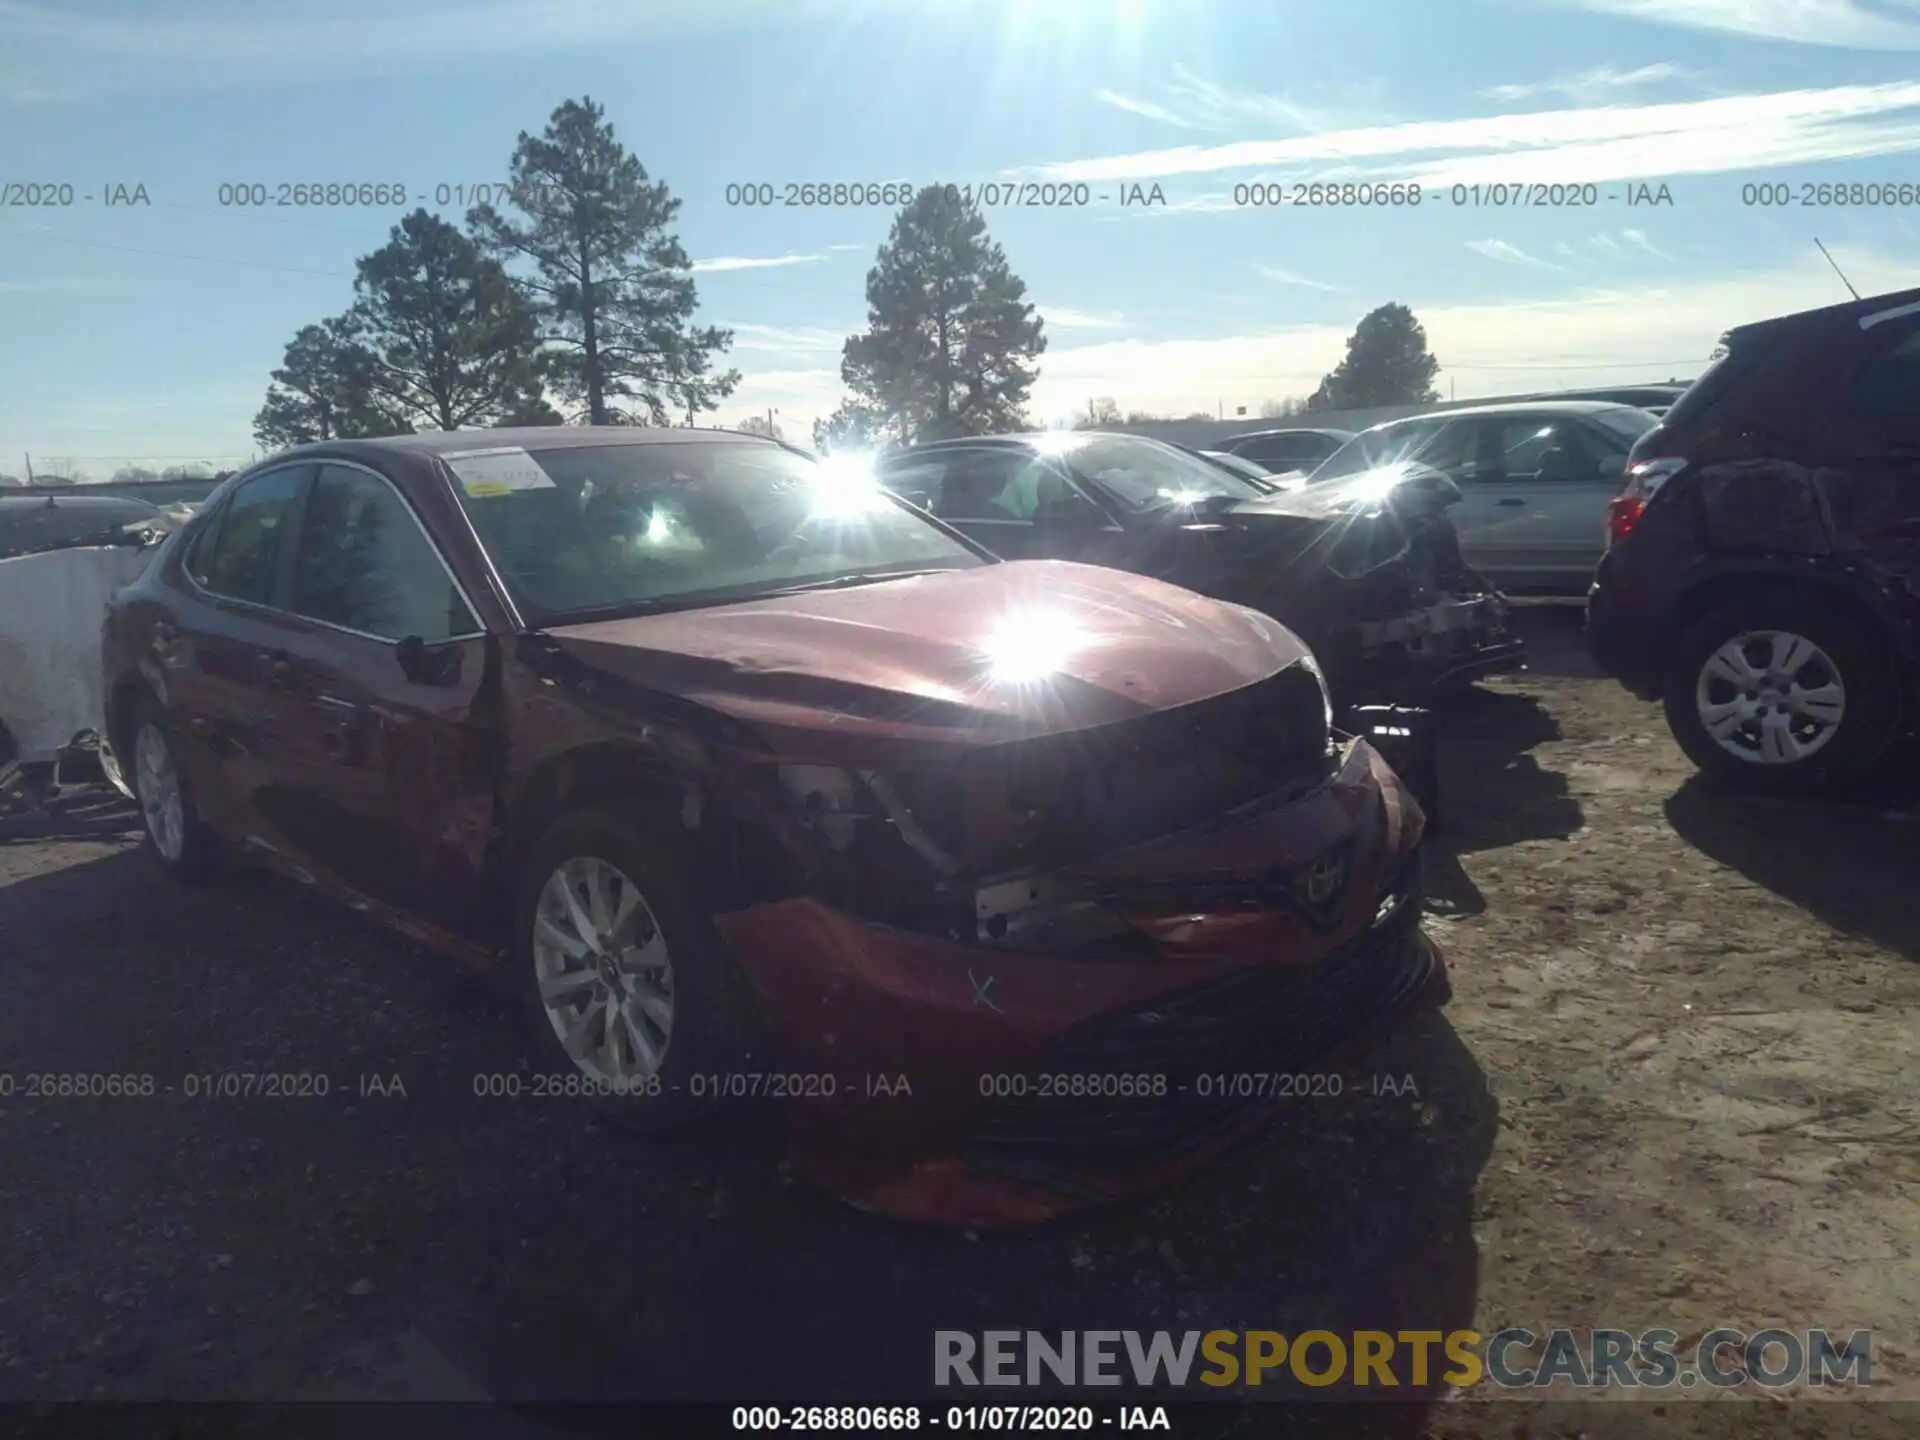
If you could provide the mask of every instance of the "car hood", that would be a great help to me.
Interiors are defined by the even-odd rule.
[[[818,757],[888,741],[973,746],[1085,728],[1210,698],[1268,677],[1308,653],[1296,636],[1267,616],[1142,576],[1069,562],[1037,561],[997,564],[834,591],[818,591],[675,613],[561,626],[545,632],[564,653],[586,666],[655,693],[667,693],[747,722],[785,749],[791,740]]]
[[[1450,504],[1460,498],[1458,488],[1443,473],[1426,466],[1386,466],[1333,480],[1303,485],[1237,504],[1228,513],[1233,519],[1275,517],[1330,520],[1412,502],[1425,506]]]

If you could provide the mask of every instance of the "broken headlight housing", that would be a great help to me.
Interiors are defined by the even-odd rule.
[[[1310,652],[1303,655],[1298,663],[1305,671],[1313,676],[1319,687],[1326,725],[1329,732],[1333,730],[1335,717],[1330,688],[1324,672],[1315,657]]]

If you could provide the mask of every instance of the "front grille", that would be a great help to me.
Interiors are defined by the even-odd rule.
[[[1295,664],[1262,681],[1205,700],[1096,727],[975,750],[941,773],[909,781],[913,814],[975,874],[997,874],[1041,865],[1058,865],[1186,829],[1327,769],[1329,736],[1319,683],[1302,665]]]
[[[1005,1173],[1121,1171],[1143,1163],[1165,1163],[1202,1148],[1280,1098],[1272,1088],[1239,1095],[1217,1083],[1209,1095],[1202,1076],[1297,1074],[1419,989],[1427,980],[1432,962],[1418,932],[1422,891],[1415,870],[1398,890],[1399,900],[1384,923],[1306,971],[1255,967],[1139,1011],[1092,1021],[1062,1036],[1039,1061],[1023,1095],[997,1099],[985,1110],[965,1151],[970,1162]],[[1036,1078],[1065,1076],[1166,1076],[1164,1096],[1064,1098],[1037,1094]]]

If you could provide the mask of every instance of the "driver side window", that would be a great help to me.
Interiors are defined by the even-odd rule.
[[[1025,449],[1006,448],[955,451],[943,468],[932,513],[948,521],[1031,521],[1046,488],[1043,477],[1058,480],[1045,471],[1044,462]]]

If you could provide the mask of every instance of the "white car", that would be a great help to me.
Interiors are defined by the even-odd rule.
[[[1605,547],[1608,505],[1621,488],[1627,455],[1635,441],[1658,422],[1654,415],[1635,406],[1591,401],[1542,401],[1463,408],[1386,422],[1360,433],[1311,473],[1309,486],[1410,460],[1442,472],[1457,485],[1463,498],[1449,511],[1466,561],[1502,590],[1584,594]]]
[[[19,771],[38,774],[89,734],[97,734],[105,707],[98,645],[108,597],[143,571],[157,543],[176,522],[168,513],[142,501],[103,496],[0,496],[0,789]]]

